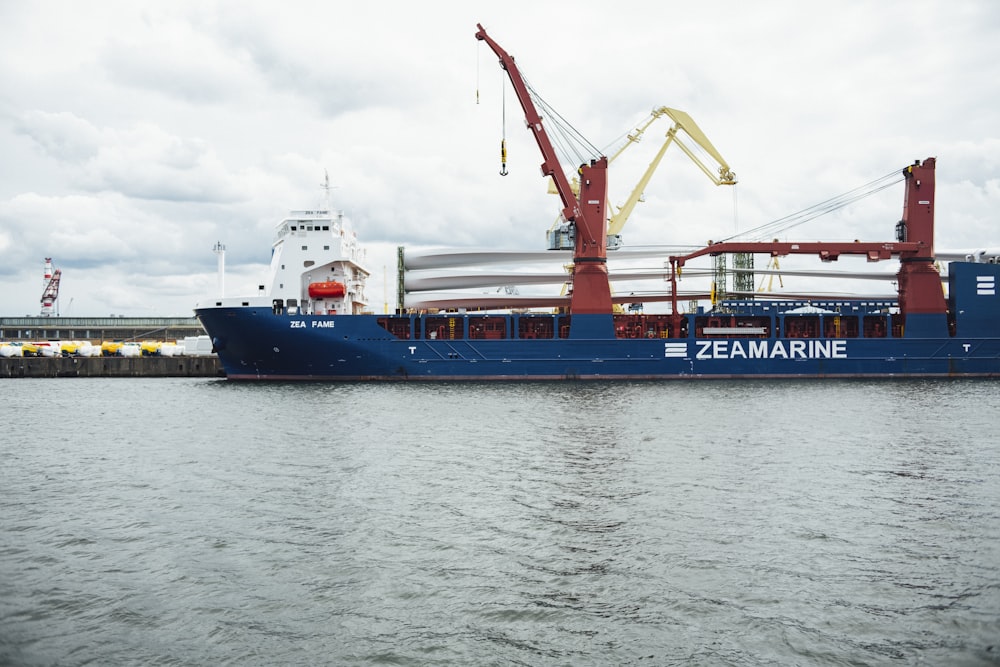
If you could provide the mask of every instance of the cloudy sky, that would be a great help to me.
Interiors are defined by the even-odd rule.
[[[942,248],[1000,247],[1000,4],[991,0],[921,0],[825,3],[723,0],[709,3],[480,1],[336,3],[288,1],[0,2],[0,316],[38,315],[45,256],[64,272],[59,309],[67,316],[183,316],[217,289],[214,243],[226,244],[226,293],[253,291],[268,260],[275,225],[287,210],[319,205],[323,173],[329,172],[334,206],[345,211],[371,249],[373,307],[395,298],[382,284],[393,269],[395,248],[445,245],[539,249],[560,207],[537,172],[541,159],[508,86],[505,98],[495,56],[474,37],[478,21],[512,54],[538,93],[594,145],[608,152],[657,105],[683,109],[695,118],[740,177],[737,189],[715,187],[679,152],[669,152],[624,232],[626,244],[697,243],[752,228],[828,199],[928,156],[938,157],[937,247]],[[901,185],[789,232],[789,238],[891,240],[904,193]],[[617,160],[611,171],[610,199],[623,202],[667,128],[653,125],[643,143]],[[510,175],[499,176],[499,138],[507,133]]]

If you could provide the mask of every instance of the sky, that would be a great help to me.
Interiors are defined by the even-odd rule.
[[[395,249],[446,246],[543,250],[547,231],[561,207],[538,172],[541,159],[512,91],[488,46],[474,38],[478,22],[510,53],[541,98],[596,147],[607,154],[657,106],[680,108],[695,119],[740,178],[736,187],[716,187],[680,152],[670,148],[623,232],[627,246],[704,243],[787,216],[930,156],[937,157],[937,248],[970,249],[1000,246],[1000,4],[992,0],[903,0],[822,2],[720,0],[713,3],[480,1],[333,3],[246,0],[156,2],[107,0],[97,3],[0,1],[0,317],[38,315],[46,256],[62,271],[60,314],[71,316],[190,316],[196,303],[218,294],[216,242],[225,244],[225,295],[253,294],[265,271],[276,225],[290,209],[313,208],[324,201],[320,185],[329,173],[332,207],[344,211],[369,249],[373,309],[394,301]],[[893,240],[904,194],[902,184],[787,232],[783,240]],[[642,141],[615,161],[610,170],[609,200],[624,202],[668,128],[653,124]],[[507,138],[509,175],[500,176],[499,143]],[[842,270],[871,268],[841,260]]]

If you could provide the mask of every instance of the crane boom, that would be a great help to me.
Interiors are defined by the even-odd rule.
[[[725,160],[693,119],[686,113],[679,110],[663,107],[662,109],[675,123],[675,129],[682,129],[720,165],[718,177],[714,175],[702,161],[685,145],[681,142],[677,141],[678,146],[701,168],[704,173],[718,185],[725,184],[736,184],[736,177]]]
[[[542,119],[531,98],[526,85],[512,57],[486,33],[481,24],[477,24],[478,31],[476,35],[477,40],[485,41],[499,58],[501,68],[506,71],[525,114],[527,126],[532,133],[543,156],[543,162],[541,166],[542,175],[553,179],[564,208],[563,215],[566,220],[573,221],[576,217],[576,196],[562,168],[550,139],[542,124]]]
[[[506,71],[524,112],[527,125],[534,137],[543,157],[541,168],[543,176],[552,178],[563,205],[563,217],[575,227],[573,282],[570,310],[573,314],[592,315],[610,315],[613,309],[607,269],[606,237],[607,233],[607,156],[601,156],[579,167],[580,188],[578,195],[574,192],[548,136],[523,78],[513,58],[488,35],[481,24],[477,24],[476,38],[487,43],[499,58],[501,67]],[[605,320],[573,320],[569,336],[613,335],[613,325],[610,317]]]
[[[667,132],[665,141],[626,201],[610,219],[608,228],[609,240],[620,233],[636,205],[639,201],[652,176],[670,145],[675,144],[717,185],[735,185],[736,177],[725,160],[693,119],[685,112],[664,106],[654,109],[651,114],[651,118],[642,129],[644,130],[653,120],[662,116],[670,118],[674,123]],[[678,133],[682,129],[691,139],[719,164],[718,173],[713,173],[700,157],[679,138]]]
[[[632,132],[626,135],[625,143],[613,154],[609,158],[609,164],[619,157],[623,152],[633,144],[640,141],[644,133],[662,114],[659,109],[654,109],[650,114],[648,118]]]
[[[61,269],[56,269],[49,280],[44,290],[40,300],[41,304],[41,316],[47,317],[55,314],[55,304],[58,298],[60,279],[61,281]]]
[[[824,261],[836,261],[842,255],[863,255],[871,262],[900,257],[900,269],[896,275],[899,286],[899,307],[904,320],[909,313],[943,315],[948,311],[940,284],[940,275],[934,263],[934,211],[936,158],[927,158],[922,163],[918,161],[902,170],[906,186],[904,195],[903,218],[896,225],[896,242],[816,242],[794,243],[776,241],[768,242],[722,242],[713,244],[684,255],[670,257],[671,270],[670,281],[675,291],[677,278],[686,262],[699,256],[729,253],[760,253],[776,257],[794,254],[814,254]],[[675,317],[679,312],[674,296],[672,308]]]

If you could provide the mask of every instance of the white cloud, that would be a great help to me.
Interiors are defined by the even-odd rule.
[[[491,51],[473,38],[478,21],[513,55],[543,98],[596,145],[606,149],[656,105],[684,109],[696,119],[741,178],[736,193],[712,185],[672,148],[625,229],[626,244],[698,243],[785,216],[928,156],[938,156],[938,247],[1000,246],[995,212],[1000,209],[1000,106],[995,82],[1000,78],[1000,6],[988,0],[804,3],[725,1],[678,10],[670,4],[585,2],[573,4],[441,2],[430,12],[424,4],[360,4],[350,9],[294,0],[280,4],[220,1],[203,3],[5,3],[0,6],[0,34],[7,56],[0,65],[0,281],[0,313],[37,312],[42,258],[52,255],[74,300],[73,314],[184,314],[215,286],[213,242],[227,244],[227,292],[254,288],[269,252],[274,225],[287,209],[317,204],[324,169],[330,172],[334,204],[353,217],[361,237],[379,250],[376,265],[393,266],[395,245],[449,245],[540,248],[559,207],[537,172],[541,159],[510,88],[502,110],[502,74]],[[891,239],[902,208],[902,186],[793,231],[807,238]],[[666,130],[653,127],[639,146],[612,167],[611,201],[623,201]],[[510,176],[498,176],[502,112],[506,118]],[[374,266],[372,301],[382,301],[380,266]]]
[[[98,57],[110,80],[124,88],[141,89],[170,98],[182,104],[194,105],[250,102],[249,93],[255,90],[254,74],[245,51],[228,49],[190,22],[191,17],[169,18],[143,21],[136,29],[114,35],[101,49]]]
[[[40,110],[28,110],[23,116],[18,131],[34,140],[45,152],[57,160],[73,163],[84,161],[94,155],[103,143],[100,131],[87,121],[67,112],[48,112]]]
[[[170,135],[157,125],[144,122],[132,127],[100,129],[68,112],[52,113],[33,111],[26,113],[19,130],[37,143],[49,158],[74,171],[74,185],[93,192],[108,191],[139,199],[160,199],[205,202],[231,201],[238,198],[235,179],[206,141],[194,137],[183,138]]]

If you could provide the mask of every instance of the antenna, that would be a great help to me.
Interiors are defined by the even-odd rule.
[[[217,255],[218,259],[217,269],[218,289],[218,294],[219,298],[223,298],[225,289],[224,273],[225,269],[225,247],[219,240],[213,248],[213,252]]]
[[[330,192],[331,188],[329,178],[328,170],[324,168],[324,182],[320,184],[324,192],[324,198],[323,200],[324,210],[330,211]]]

